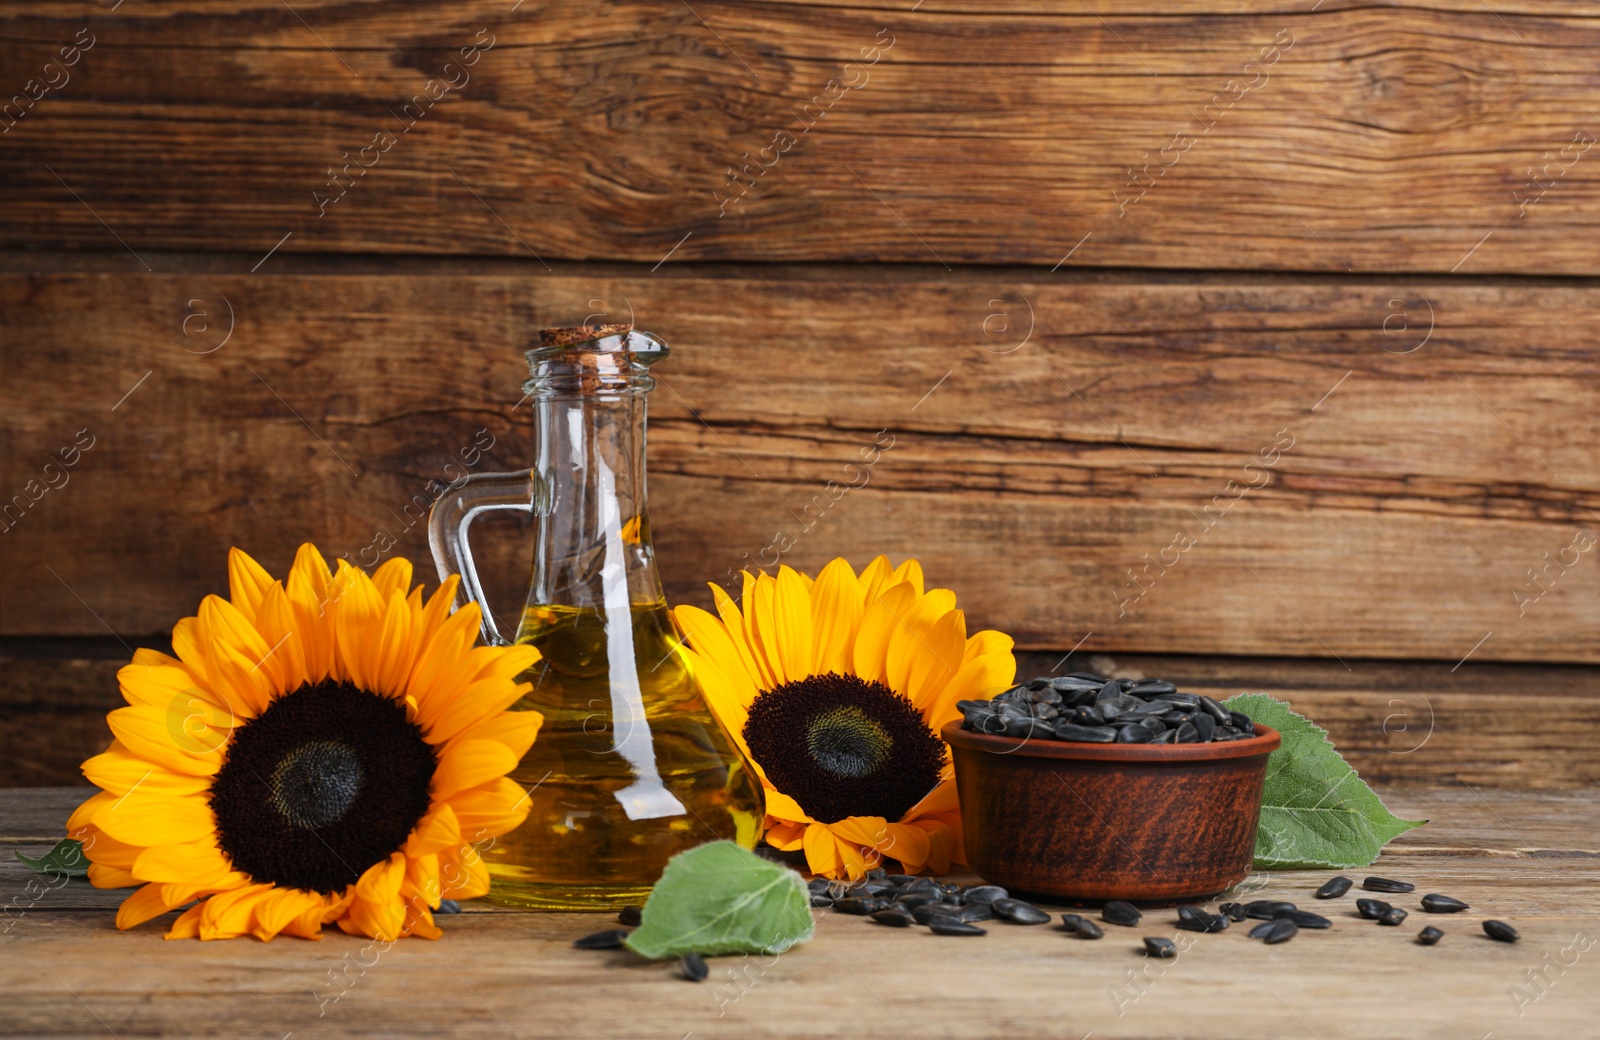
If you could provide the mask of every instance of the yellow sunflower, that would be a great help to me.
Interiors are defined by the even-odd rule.
[[[370,576],[341,559],[335,574],[313,546],[306,544],[282,585],[238,548],[229,555],[230,600],[211,595],[171,633],[176,657],[142,648],[117,675],[128,706],[110,712],[111,749],[84,762],[84,775],[103,790],[75,810],[67,831],[84,842],[91,882],[102,889],[140,885],[116,914],[118,928],[130,928],[185,904],[196,903],[175,920],[167,938],[295,935],[317,939],[324,924],[377,939],[441,935],[431,915],[442,899],[481,896],[490,882],[475,844],[517,827],[530,811],[522,790],[506,775],[533,743],[543,717],[538,712],[505,710],[531,688],[515,679],[539,658],[532,647],[474,647],[481,619],[475,605],[452,612],[457,581],[446,581],[425,604],[408,561],[392,559]]]
[[[718,616],[692,606],[678,606],[674,614],[688,637],[687,655],[708,702],[760,775],[766,791],[766,840],[782,850],[804,849],[811,871],[819,876],[859,878],[886,855],[900,861],[907,872],[942,872],[963,859],[958,801],[946,747],[937,735],[942,724],[958,716],[957,701],[989,698],[1012,685],[1016,668],[1011,637],[990,629],[967,636],[965,619],[950,589],[925,590],[922,569],[915,559],[894,568],[880,555],[858,576],[844,559],[833,559],[814,580],[783,565],[776,576],[743,574],[742,610],[719,586],[711,585]]]

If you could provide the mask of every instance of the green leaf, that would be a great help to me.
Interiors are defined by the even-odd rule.
[[[812,937],[814,929],[805,882],[796,872],[765,860],[731,841],[716,841],[681,853],[671,858],[643,908],[641,924],[624,943],[634,951],[650,958],[676,957],[692,952],[704,955],[747,952],[779,954]]]
[[[82,843],[75,839],[67,838],[60,841],[44,856],[36,859],[25,856],[19,851],[15,852],[16,858],[37,873],[46,873],[76,877],[87,876],[89,861],[82,851]]]
[[[1261,869],[1330,868],[1364,866],[1374,861],[1385,845],[1395,837],[1427,822],[1403,820],[1390,813],[1379,798],[1335,750],[1325,731],[1278,700],[1264,694],[1243,694],[1229,699],[1225,706],[1281,732],[1283,744],[1269,756],[1254,862]]]

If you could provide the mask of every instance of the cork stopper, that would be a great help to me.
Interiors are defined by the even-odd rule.
[[[540,344],[544,347],[559,347],[572,345],[608,337],[629,334],[633,328],[632,323],[614,323],[571,327],[546,328],[539,331]]]

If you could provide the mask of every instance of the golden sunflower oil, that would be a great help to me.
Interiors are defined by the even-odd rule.
[[[527,792],[532,811],[520,828],[498,838],[482,853],[494,883],[489,900],[506,905],[539,909],[598,910],[643,903],[671,855],[709,841],[732,838],[747,848],[755,844],[763,811],[760,786],[709,711],[679,648],[680,640],[664,600],[632,604],[625,624],[610,624],[604,608],[533,604],[525,609],[516,642],[538,647],[543,659],[522,678],[536,686],[516,707],[539,710],[545,718],[536,741],[512,776]]]

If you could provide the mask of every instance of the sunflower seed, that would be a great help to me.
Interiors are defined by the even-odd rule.
[[[1190,904],[1186,904],[1177,906],[1176,911],[1180,921],[1202,921],[1208,919],[1211,915],[1201,907]]]
[[[1130,724],[1116,727],[1117,736],[1114,743],[1129,744],[1139,744],[1151,742],[1155,735],[1153,731],[1140,724]]]
[[[1118,731],[1109,727],[1085,727],[1068,722],[1057,725],[1052,732],[1058,740],[1078,742],[1110,743],[1114,741]]]
[[[813,894],[810,899],[810,905],[812,908],[823,909],[831,908],[835,901],[831,898],[824,894]]]
[[[1129,927],[1137,925],[1143,915],[1133,904],[1123,901],[1110,901],[1102,908],[1101,919],[1109,923]]]
[[[894,901],[908,910],[919,906],[934,903],[943,903],[942,896],[925,891],[911,892],[896,897]]]
[[[996,914],[1014,923],[1027,925],[1048,923],[1051,919],[1049,914],[1024,901],[1010,898],[992,900],[991,906]]]
[[[460,903],[452,899],[441,899],[439,906],[433,912],[436,914],[449,915],[461,913]]]
[[[1041,690],[1034,691],[1029,694],[1029,700],[1038,705],[1059,706],[1062,702],[1061,694],[1057,691],[1048,687]]]
[[[1082,726],[1103,726],[1107,719],[1096,709],[1088,704],[1076,708],[1066,721]]]
[[[1181,744],[1199,742],[1199,732],[1197,726],[1191,721],[1180,723],[1176,731],[1175,742]]]
[[[1227,902],[1219,905],[1219,912],[1224,914],[1229,917],[1232,921],[1237,922],[1245,920],[1247,916],[1244,906],[1236,902]]]
[[[576,948],[590,950],[612,949],[621,947],[629,932],[624,929],[611,929],[590,934],[573,941],[572,945]]]
[[[1373,920],[1379,919],[1383,914],[1391,909],[1391,905],[1385,901],[1367,898],[1361,898],[1356,901],[1357,908],[1361,917]]]
[[[834,900],[832,908],[837,912],[852,915],[865,916],[884,908],[882,901],[872,897],[847,897]]]
[[[1469,905],[1457,899],[1437,893],[1429,893],[1422,898],[1421,903],[1422,909],[1431,913],[1452,913],[1467,909]]]
[[[1176,734],[1176,730],[1170,729],[1154,736],[1150,742],[1152,744],[1170,744],[1175,743]]]
[[[1362,886],[1365,890],[1386,893],[1406,893],[1415,890],[1415,884],[1374,876],[1370,876],[1364,879]]]
[[[1033,712],[1034,719],[1042,721],[1053,721],[1059,716],[1060,712],[1056,707],[1048,704],[1038,704]]]
[[[908,927],[912,924],[914,919],[911,913],[903,909],[892,907],[873,912],[870,916],[878,923],[894,927]]]
[[[965,889],[964,894],[966,904],[983,903],[991,903],[997,899],[1007,898],[1009,894],[1005,888],[997,885],[978,885]]]
[[[1323,929],[1331,927],[1331,921],[1327,918],[1308,911],[1295,909],[1282,911],[1275,916],[1273,920],[1291,920],[1300,928]]]
[[[917,880],[914,876],[902,874],[889,874],[886,879],[898,885],[908,885]]]
[[[992,903],[980,902],[963,906],[956,911],[957,919],[971,923],[993,919],[997,916]]]
[[[642,907],[630,905],[623,907],[617,916],[617,922],[622,925],[633,927],[638,926],[642,919]]]
[[[1191,721],[1191,725],[1195,728],[1197,734],[1195,743],[1210,743],[1214,738],[1217,724],[1214,718],[1208,714],[1201,713],[1194,716]]]
[[[939,920],[928,925],[933,934],[944,936],[981,936],[987,934],[986,930],[975,925],[956,920]]]
[[[814,878],[806,884],[810,894],[820,894],[826,891],[830,884],[829,880],[825,878]]]
[[[1259,923],[1250,930],[1248,934],[1250,938],[1262,938],[1270,932],[1275,922],[1270,920]]]
[[[1084,939],[1099,939],[1104,935],[1103,930],[1094,922],[1076,914],[1062,914],[1062,923],[1066,930]]]
[[[1408,915],[1404,909],[1397,907],[1392,907],[1379,915],[1378,922],[1381,925],[1392,926],[1397,926],[1401,924]]]
[[[1050,686],[1060,692],[1098,691],[1104,684],[1102,680],[1070,676],[1056,677],[1050,680]]]
[[[1417,942],[1422,945],[1430,946],[1436,944],[1444,935],[1443,931],[1433,926],[1427,926],[1418,935]]]
[[[1183,710],[1192,712],[1200,710],[1201,703],[1198,695],[1187,693],[1176,693],[1162,694],[1161,699],[1170,702]]]
[[[1267,923],[1267,931],[1261,937],[1266,944],[1278,944],[1293,938],[1298,932],[1299,928],[1293,920],[1286,918],[1280,918]]]
[[[1298,909],[1293,902],[1266,900],[1258,900],[1244,905],[1246,917],[1264,920],[1271,920],[1283,912]]]
[[[1174,943],[1169,939],[1162,937],[1144,937],[1143,942],[1148,956],[1162,958],[1172,958],[1176,956],[1177,951]]]
[[[1505,922],[1493,919],[1482,922],[1482,928],[1486,935],[1497,941],[1511,943],[1517,942],[1520,936],[1516,929]]]
[[[931,903],[912,908],[909,912],[916,923],[924,925],[930,925],[939,921],[955,921],[961,919],[962,910],[942,903]]]
[[[683,956],[680,961],[680,968],[684,977],[689,981],[698,982],[705,980],[709,974],[709,968],[700,954],[691,952]]]
[[[1231,923],[1229,918],[1225,915],[1219,914],[1205,914],[1201,919],[1180,920],[1178,927],[1184,930],[1207,933],[1219,932],[1227,929]]]
[[[1171,682],[1155,679],[1142,679],[1132,684],[1129,690],[1139,696],[1147,698],[1177,692],[1177,687]]]
[[[869,868],[866,874],[867,878],[873,880],[883,880],[887,878],[887,871],[880,867]]]
[[[1347,893],[1353,885],[1352,879],[1341,875],[1331,879],[1318,888],[1314,894],[1314,898],[1321,899],[1337,898]]]
[[[1095,702],[1097,706],[1103,702],[1122,696],[1122,686],[1117,680],[1113,679],[1106,682],[1098,693]]]
[[[915,877],[905,884],[907,892],[932,892],[936,894],[943,894],[943,888],[938,881],[930,877]]]

